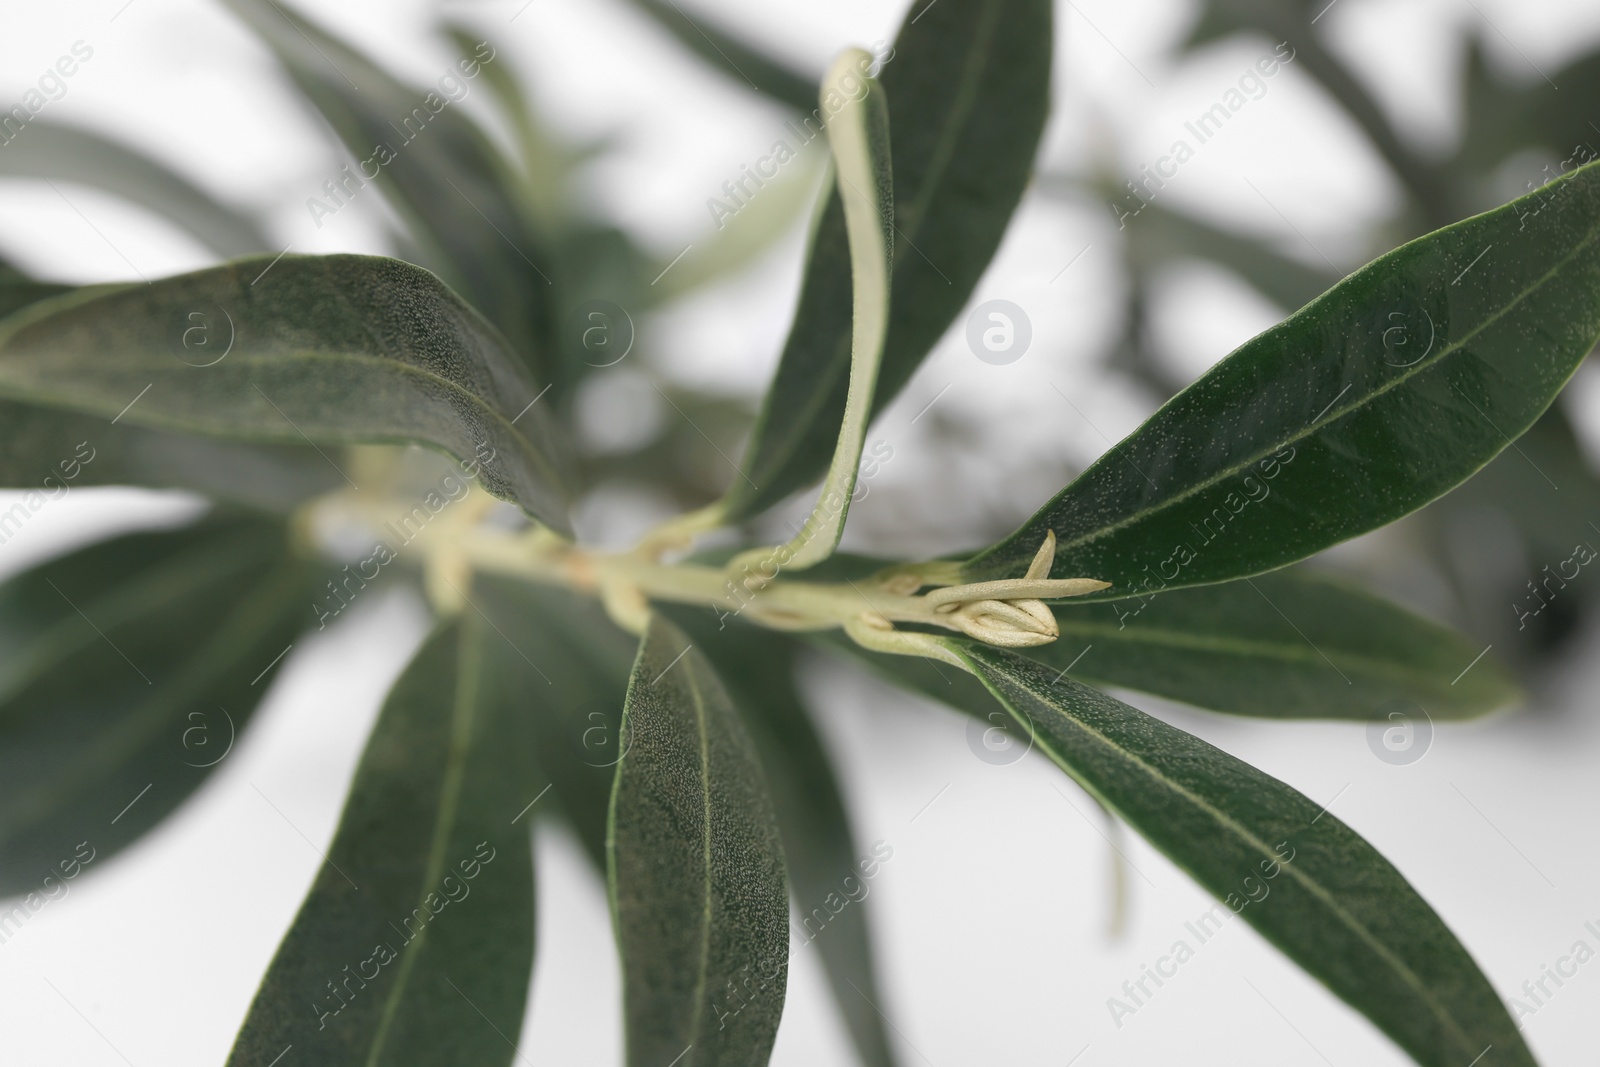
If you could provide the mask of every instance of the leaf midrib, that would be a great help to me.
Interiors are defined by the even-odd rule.
[[[1138,510],[1118,521],[1104,525],[1058,545],[1058,556],[1074,548],[1091,543],[1179,504],[1252,467],[1256,462],[1331,426],[1447,359],[1546,285],[1554,275],[1587,249],[1600,231],[1600,224],[1596,224],[1574,248],[1545,273],[1457,341],[1445,345],[1434,358],[1423,360],[1335,411],[1332,416],[1311,423],[1242,461],[1228,466],[1158,502]],[[1293,321],[1309,314],[1332,293],[1318,299],[1273,330],[1285,328]],[[1047,512],[1068,495],[1065,491],[1040,510]],[[1179,394],[1173,403],[1206,380],[1202,378]],[[1092,472],[1092,468],[1073,485],[1079,484]],[[1427,240],[1435,234],[1416,239]],[[1471,223],[1470,218],[1457,225]]]
[[[704,697],[696,680],[690,647],[685,649],[684,671],[694,709],[699,744],[702,812],[702,845],[703,887],[701,941],[689,1033],[691,1042],[699,1043],[704,1014],[704,1003],[709,972],[711,935],[713,922],[712,905],[712,832],[709,739],[709,728]],[[696,1055],[688,1067],[700,1059]]]
[[[1444,1008],[1411,967],[1397,957],[1360,922],[1338,903],[1328,892],[1290,863],[1281,866],[1298,882],[1399,974],[1404,980],[1428,1005],[1439,1022],[1454,1035],[1460,1050],[1467,1051],[1475,1046],[1452,1014]],[[1142,757],[1118,744],[1078,717],[1035,696],[1041,703],[1057,712],[1075,727],[1129,764],[1144,772],[1149,778],[1190,802],[1263,856],[1270,858],[1277,856],[1261,839],[1231,817],[1145,761]],[[1041,737],[1030,721],[1027,725],[1031,735],[1077,780],[1092,792],[1108,807],[1121,812],[1121,807],[1102,795],[1093,783],[1084,780],[1046,738]],[[1025,693],[1029,688],[1001,666],[993,668]],[[968,663],[974,659],[956,642],[946,641]],[[1008,698],[994,693],[1015,717],[1016,709]],[[1188,864],[1174,856],[1173,860],[1192,874]],[[979,678],[987,681],[980,670]]]

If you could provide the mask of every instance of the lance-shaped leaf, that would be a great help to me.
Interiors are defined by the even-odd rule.
[[[942,0],[909,13],[879,76],[889,104],[896,216],[890,322],[870,412],[876,414],[900,390],[963,306],[997,248],[1027,181],[1048,107],[1053,5],[1047,0]],[[843,202],[832,192],[814,233],[795,319],[743,467],[746,476],[733,483],[724,506],[733,521],[755,514],[822,476],[834,452],[849,393],[852,337],[850,256]],[[832,116],[826,104],[817,116],[791,128],[808,142]]]
[[[1055,643],[1030,649],[1024,655],[1081,681],[1125,687],[1224,712],[1273,718],[1326,718],[1367,720],[1395,701],[1413,701],[1433,719],[1462,718],[1487,713],[1515,699],[1519,691],[1509,675],[1477,642],[1340,581],[1298,570],[1219,585],[1171,591],[1145,600],[1055,607],[1060,636]]]
[[[512,1063],[531,976],[534,948],[534,884],[528,824],[518,816],[542,789],[529,767],[525,725],[536,701],[504,667],[515,651],[471,612],[437,628],[394,684],[363,754],[326,861],[267,972],[228,1061],[229,1067],[268,1067],[292,1045],[296,1063],[326,1067]]]
[[[108,422],[105,418],[0,400],[0,487],[41,490],[55,496],[72,487],[91,485],[137,485],[146,487],[190,489],[260,508],[283,511],[309,497],[344,484],[338,473],[310,446],[249,445],[201,439]],[[0,260],[0,318],[47,298],[74,290],[72,286],[38,282]]]
[[[691,16],[674,0],[632,0],[634,6],[651,18],[689,50],[731,79],[790,107],[803,111],[815,109],[814,80],[795,71],[782,61],[763,52],[701,14]]]
[[[518,358],[541,379],[552,380],[545,349],[554,333],[548,300],[552,282],[546,256],[518,198],[516,175],[490,139],[459,107],[486,63],[505,62],[488,43],[441,73],[434,84],[419,88],[404,84],[362,54],[271,0],[227,0],[228,6],[260,36],[353,155],[355,162],[331,177],[330,188],[309,190],[308,212],[318,228],[335,224],[330,218],[362,194],[368,182],[376,182],[410,225],[410,236],[427,251],[426,263],[462,292],[511,340]]]
[[[789,878],[800,916],[799,951],[815,945],[862,1062],[870,1067],[887,1067],[894,1062],[882,1019],[873,1004],[883,1003],[877,991],[867,910],[859,906],[871,891],[871,879],[878,871],[886,842],[875,842],[871,855],[856,848],[845,804],[832,764],[795,687],[795,642],[787,637],[737,623],[722,625],[713,614],[676,605],[659,608],[683,629],[716,670],[756,745],[776,809]]]
[[[531,726],[540,770],[551,785],[551,796],[602,877],[607,865],[606,842],[610,797],[620,752],[620,726],[628,682],[639,641],[614,626],[594,599],[558,587],[538,585],[513,578],[484,574],[475,579],[471,602],[521,655],[527,689],[540,693],[540,713],[533,716]],[[544,800],[535,813],[551,804]]]
[[[97,287],[38,303],[0,322],[0,397],[103,415],[130,424],[244,440],[302,445],[365,442],[417,442],[448,451],[469,466],[485,490],[516,502],[541,522],[565,530],[564,481],[550,424],[536,404],[540,391],[522,374],[498,332],[426,270],[385,258],[338,255],[323,257],[261,257],[141,285]]]
[[[1094,577],[1114,584],[1097,599],[1149,594],[1165,588],[1218,582],[1271,570],[1393,521],[1451,490],[1504,449],[1546,409],[1600,335],[1600,166],[1589,166],[1501,208],[1411,242],[1364,267],[1288,319],[1248,342],[1160,409],[1009,537],[965,564],[968,581],[1021,575],[1050,529],[1058,537],[1053,577]]]
[[[0,586],[0,896],[46,888],[79,844],[101,861],[149,830],[199,787],[231,750],[296,636],[315,621],[316,568],[287,555],[287,533],[280,523],[222,514],[181,530],[131,534],[85,548],[16,575]],[[0,513],[0,544],[14,535],[45,502],[30,495]]]
[[[135,148],[87,130],[57,124],[45,119],[33,119],[0,151],[0,176],[54,180],[93,186],[129,200],[173,222],[222,257],[231,258],[264,252],[271,244],[258,223],[242,211],[226,205],[165,164]]]
[[[1231,910],[1375,1024],[1424,1067],[1530,1067],[1534,1062],[1511,1017],[1465,948],[1404,877],[1366,841],[1315,802],[1275,779],[1178,729],[1011,652],[949,640],[944,642],[969,665],[1043,753],[1199,882],[1220,901],[1207,918],[1219,924]]]
[[[0,487],[39,491],[56,498],[76,487],[114,485],[193,490],[221,499],[270,510],[288,510],[307,499],[346,485],[336,470],[310,446],[247,444],[170,433],[122,423],[112,425],[103,417],[0,400]]]
[[[851,356],[846,405],[829,468],[813,511],[794,538],[773,553],[781,566],[800,571],[829,558],[841,538],[855,484],[888,326],[894,226],[893,182],[890,170],[890,136],[884,93],[875,80],[864,76],[872,57],[864,51],[850,48],[836,59],[823,83],[822,101],[841,101],[827,127],[838,191],[844,205],[852,284]]]
[[[788,899],[779,830],[756,753],[718,678],[680,630],[658,615],[649,624],[630,680],[611,812],[610,891],[623,972],[627,1060],[630,1067],[654,1067],[676,1061],[683,1067],[745,1067],[767,1063],[781,1016],[787,979]]]

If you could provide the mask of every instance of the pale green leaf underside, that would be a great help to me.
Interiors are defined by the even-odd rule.
[[[835,550],[843,531],[856,480],[888,326],[893,246],[893,187],[887,105],[881,85],[864,75],[873,58],[861,49],[849,49],[837,59],[822,82],[821,103],[833,116],[826,129],[833,156],[838,192],[844,206],[852,285],[851,365],[845,410],[833,456],[813,511],[794,539],[777,551],[790,569],[801,570],[824,560]]]
[[[995,253],[1026,185],[1049,106],[1053,7],[1050,0],[942,0],[909,8],[881,71],[893,137],[895,232],[890,318],[871,408],[878,413],[898,393],[960,311]],[[730,488],[725,506],[733,521],[748,518],[822,478],[833,456],[849,394],[853,332],[849,247],[844,208],[837,191],[829,191],[814,230],[795,318],[738,478]],[[828,113],[822,109],[788,127],[798,145],[814,137]]]

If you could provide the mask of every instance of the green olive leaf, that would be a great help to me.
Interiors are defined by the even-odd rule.
[[[675,605],[658,608],[685,631],[719,674],[755,745],[775,804],[790,882],[799,913],[798,952],[816,946],[838,1005],[863,1063],[869,1067],[889,1067],[895,1062],[882,1019],[873,1005],[882,1002],[877,986],[865,900],[884,849],[892,856],[892,845],[877,841],[870,855],[857,847],[849,822],[847,806],[831,762],[795,684],[798,645],[788,637],[738,623],[722,625],[713,614]],[[829,903],[849,899],[850,906]]]
[[[186,528],[125,535],[66,554],[0,583],[0,857],[0,896],[36,890],[81,843],[97,860],[110,856],[155,826],[197,789],[229,754],[298,635],[313,623],[319,569],[288,554],[288,533],[280,521],[220,513]],[[9,539],[31,516],[27,497],[0,513],[0,542]]]
[[[538,585],[509,577],[481,574],[473,581],[472,604],[519,653],[527,688],[540,695],[541,712],[532,721],[539,768],[551,785],[551,799],[540,802],[536,815],[553,803],[603,878],[607,869],[606,842],[610,800],[620,749],[620,728],[628,683],[639,641],[616,627],[592,598],[558,587]]]
[[[1020,576],[1051,529],[1057,539],[1052,577],[1089,577],[1114,583],[1093,598],[1110,599],[1261,574],[1403,517],[1457,486],[1506,448],[1548,407],[1600,335],[1600,165],[1590,165],[1501,208],[1416,239],[1359,270],[1282,323],[1249,341],[1157,411],[1011,535],[964,564],[966,581]]]
[[[364,751],[326,861],[267,972],[228,1060],[229,1067],[268,1067],[292,1045],[295,1063],[325,1067],[402,1067],[462,1063],[508,1066],[513,1064],[534,958],[534,887],[529,825],[518,817],[543,788],[531,770],[525,726],[534,700],[505,669],[515,653],[480,617],[471,613],[437,628],[395,683]]]
[[[1013,652],[946,640],[1041,750],[1109,809],[1117,813],[1219,900],[1208,919],[1219,925],[1233,912],[1372,1022],[1424,1067],[1531,1067],[1534,1062],[1513,1019],[1465,948],[1404,877],[1359,835],[1298,791],[1198,739]]]
[[[0,319],[45,298],[72,291],[73,286],[38,281],[4,261],[0,259]]]
[[[76,487],[91,485],[132,485],[196,490],[218,498],[267,510],[286,510],[307,499],[343,484],[340,476],[311,446],[255,445],[192,438],[71,412],[0,400],[0,486],[41,492],[47,498],[58,498]],[[0,260],[0,318],[52,296],[73,292],[73,286],[36,281]]]
[[[1170,591],[1145,599],[1081,605],[1064,602],[1053,609],[1061,635],[1055,643],[1026,650],[1024,655],[1083,682],[1129,688],[1223,712],[1271,718],[1328,718],[1367,721],[1401,700],[1415,703],[1432,719],[1460,719],[1488,713],[1516,699],[1520,693],[1513,679],[1482,645],[1345,582],[1292,569],[1238,582]]]
[[[630,1067],[650,1067],[677,1062],[682,1067],[746,1067],[768,1063],[782,1011],[789,963],[788,897],[780,832],[754,747],[719,680],[685,635],[664,617],[652,616],[629,683],[610,818],[609,885],[623,971],[627,1061]]]
[[[262,257],[140,285],[95,287],[34,304],[0,322],[0,397],[106,416],[116,422],[245,441],[305,445],[382,442],[427,444],[456,456],[488,492],[516,502],[538,520],[565,532],[566,474],[552,423],[538,405],[540,391],[520,372],[499,332],[426,270],[380,256]]]
[[[346,485],[336,470],[310,446],[251,444],[177,434],[131,425],[126,421],[113,425],[103,417],[0,400],[0,486],[40,492],[45,499],[60,499],[76,487],[118,485],[191,490],[219,499],[264,510],[287,511],[309,499]]]

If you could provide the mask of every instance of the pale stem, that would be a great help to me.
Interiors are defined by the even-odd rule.
[[[896,628],[898,623],[950,630],[996,646],[1019,648],[1051,643],[1059,633],[1052,610],[1040,599],[1076,596],[1106,588],[1109,583],[1090,579],[1049,579],[1055,546],[1054,533],[1048,535],[1024,578],[942,587],[920,596],[915,565],[892,567],[870,580],[840,583],[811,582],[757,575],[740,582],[724,567],[660,561],[658,553],[676,538],[657,539],[635,551],[615,553],[590,551],[536,527],[522,532],[498,530],[481,523],[493,499],[479,491],[419,540],[429,597],[442,611],[460,611],[474,569],[565,587],[597,597],[617,624],[635,633],[643,629],[652,600],[713,607],[723,618],[736,615],[773,630],[810,631],[841,628],[858,643],[874,650],[935,658],[961,666],[960,659],[935,636]],[[368,516],[376,526],[385,510],[381,502],[359,494],[338,494],[313,504]],[[684,525],[691,529],[706,518],[699,516]],[[944,564],[929,571],[951,573]]]

